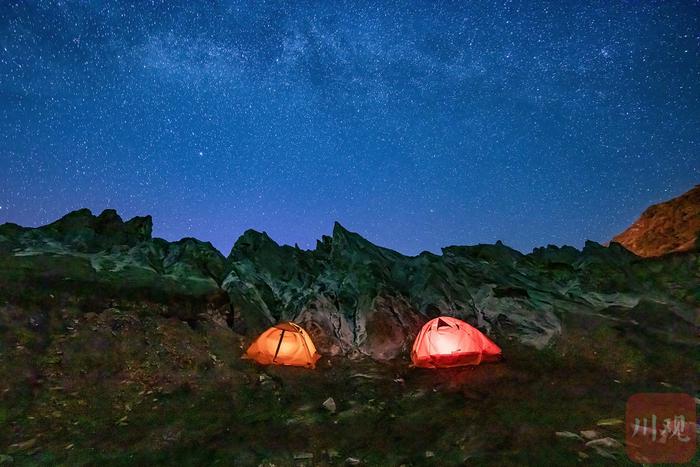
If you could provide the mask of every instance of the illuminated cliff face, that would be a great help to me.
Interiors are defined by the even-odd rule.
[[[697,247],[697,239],[700,232],[700,184],[686,193],[676,198],[649,207],[634,224],[622,233],[614,237],[613,241],[618,242],[639,256],[648,257],[658,256],[669,253],[689,251]]]

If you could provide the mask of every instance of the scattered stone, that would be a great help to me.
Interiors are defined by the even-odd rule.
[[[361,462],[361,460],[357,458],[352,457],[348,457],[347,459],[346,457],[345,464],[348,465],[359,465]]]
[[[329,397],[322,404],[324,408],[328,411],[333,414],[336,413],[337,407],[335,402],[333,398]]]
[[[35,446],[37,442],[37,438],[31,438],[31,439],[21,442],[10,445],[10,449],[11,448],[18,450],[25,450],[30,449]]]
[[[597,454],[603,457],[616,460],[617,456],[608,450],[618,450],[623,446],[618,441],[612,438],[607,437],[605,438],[593,440],[586,443],[586,446],[591,448],[595,450]]]
[[[621,420],[616,418],[611,418],[607,419],[603,419],[597,422],[597,426],[612,426],[621,424],[625,423]]]
[[[579,441],[583,441],[583,438],[577,434],[567,431],[561,431],[559,432],[555,432],[555,435],[560,438],[571,439],[573,439]]]
[[[432,451],[425,451],[425,458],[431,458],[435,456],[435,453]]]
[[[594,430],[584,430],[580,431],[580,433],[583,438],[587,440],[592,440],[598,438],[599,436],[598,432]]]
[[[593,440],[586,443],[586,446],[591,447],[597,447],[595,446],[614,449],[618,449],[622,447],[621,443],[615,439],[608,437]]]

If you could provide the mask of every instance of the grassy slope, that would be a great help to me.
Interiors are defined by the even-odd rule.
[[[5,304],[0,311],[0,350],[0,448],[13,457],[15,465],[142,465],[166,463],[181,465],[243,465],[342,464],[349,455],[372,465],[457,465],[467,459],[476,464],[521,465],[525,463],[579,464],[583,455],[586,463],[610,463],[580,441],[558,438],[554,432],[592,429],[621,441],[623,426],[596,427],[597,420],[623,417],[627,396],[639,391],[697,391],[697,381],[689,376],[700,374],[698,346],[667,343],[662,335],[645,333],[643,327],[625,324],[610,325],[608,318],[572,318],[564,324],[567,334],[554,346],[539,352],[511,341],[502,342],[506,359],[503,363],[440,371],[410,369],[406,360],[384,365],[367,360],[322,360],[316,371],[293,368],[261,368],[240,359],[245,339],[232,332],[213,311],[193,327],[181,320],[159,316],[161,305],[142,300],[113,303],[113,308],[92,313],[70,295],[49,294],[33,303]],[[320,406],[327,397],[334,397],[339,412],[331,415]],[[313,461],[293,461],[294,454],[313,453]],[[620,463],[626,459],[624,452],[612,450]]]

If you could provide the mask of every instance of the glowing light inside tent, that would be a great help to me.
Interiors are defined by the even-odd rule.
[[[446,331],[438,330],[430,336],[430,341],[432,348],[432,354],[449,354],[460,351],[460,336],[451,331],[449,327]]]
[[[272,364],[314,367],[319,356],[309,336],[297,325],[290,323],[281,323],[270,328],[259,336],[251,345],[246,352],[246,357],[254,360],[262,364]]]
[[[501,357],[501,349],[481,332],[467,323],[455,318],[443,316],[432,320],[425,324],[415,340],[411,354],[412,363],[417,367],[436,368],[443,368],[467,365],[475,365],[485,362],[498,361]]]
[[[282,338],[280,343],[278,341],[279,349],[277,353],[278,358],[282,358],[290,356],[299,351],[303,345],[302,340],[293,334],[285,333]]]

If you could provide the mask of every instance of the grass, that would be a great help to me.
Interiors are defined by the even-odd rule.
[[[11,455],[15,465],[296,465],[342,465],[347,457],[359,458],[367,465],[461,465],[465,460],[474,465],[516,465],[531,464],[568,465],[611,463],[577,440],[557,438],[555,432],[589,430],[623,441],[622,426],[597,427],[599,419],[623,418],[627,397],[640,391],[698,391],[689,375],[699,373],[697,347],[669,341],[638,326],[611,326],[607,318],[564,317],[565,336],[555,344],[540,351],[506,340],[502,343],[505,359],[502,363],[439,371],[409,368],[406,359],[381,364],[370,360],[322,359],[316,371],[285,367],[260,367],[240,359],[246,340],[225,326],[207,320],[196,326],[149,311],[149,304],[124,302],[115,309],[92,315],[63,297],[47,298],[44,307],[31,306],[39,324],[28,323],[26,308],[0,307],[0,454]],[[338,411],[333,415],[320,406],[327,397],[334,397]],[[313,460],[293,460],[300,453],[313,453]],[[626,461],[624,452],[615,452],[618,464]]]

